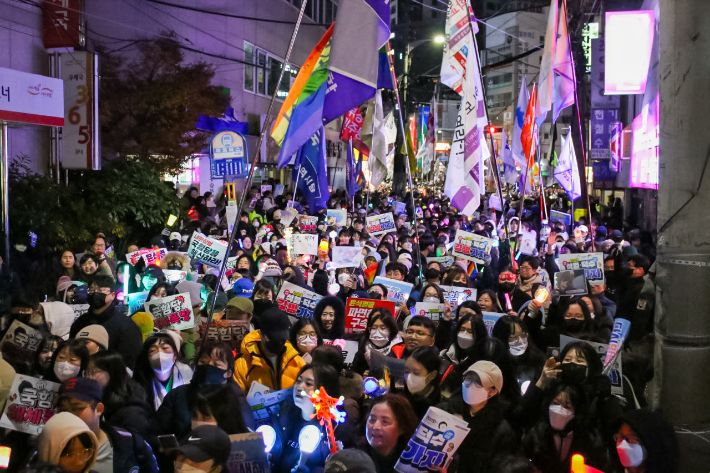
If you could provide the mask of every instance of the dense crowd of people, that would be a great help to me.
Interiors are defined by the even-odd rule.
[[[485,202],[472,218],[460,215],[446,198],[432,190],[403,196],[359,192],[351,199],[336,192],[327,207],[346,211],[347,220],[336,226],[324,210],[310,213],[304,199],[252,188],[239,218],[226,274],[186,255],[195,231],[227,242],[225,201],[191,187],[182,199],[190,218],[148,242],[130,242],[129,253],[146,248],[166,249],[158,264],[124,261],[105,234],[98,234],[81,254],[69,250],[57,255],[54,270],[35,275],[3,265],[0,274],[1,335],[17,320],[42,334],[33,359],[0,361],[0,403],[5,404],[16,373],[59,383],[54,413],[38,436],[5,429],[0,444],[11,447],[10,471],[227,472],[231,435],[254,432],[259,424],[247,398],[257,388],[272,392],[291,390],[270,423],[277,435],[268,457],[273,472],[392,472],[430,406],[465,420],[470,429],[445,472],[569,472],[572,454],[582,454],[587,464],[604,472],[671,473],[677,470],[678,449],[673,428],[646,404],[646,387],[653,376],[654,248],[647,233],[624,227],[617,205],[598,207],[590,218],[558,222],[544,218],[545,211],[565,212],[564,196],[549,196],[549,209],[539,208],[540,200],[512,200],[496,210]],[[326,439],[302,459],[298,433],[309,424],[322,430],[309,397],[318,388],[343,399],[344,421],[334,429],[339,451],[331,456]],[[184,330],[157,330],[154,315],[129,303],[130,295],[147,291],[147,301],[189,293],[196,327]],[[368,314],[364,331],[346,334],[346,304],[351,299],[392,300],[387,285],[373,282],[374,275],[412,284],[412,292],[391,310],[378,306]],[[603,277],[593,282],[584,278],[581,292],[572,293],[560,276],[560,254],[602,253]],[[312,317],[292,317],[276,299],[285,281],[319,295]],[[614,381],[605,372],[598,344],[609,344],[616,319],[627,319],[631,326],[618,361],[623,369]],[[290,251],[289,235],[305,232],[290,209],[317,218],[318,254],[298,255]],[[456,230],[469,231],[493,243],[481,264],[456,255]],[[245,322],[247,329],[238,347],[206,338],[200,328],[220,320]],[[403,379],[379,381],[377,393],[364,388],[365,381],[378,374],[373,359],[403,360]],[[349,267],[333,264],[333,247],[361,247],[361,264]],[[394,228],[375,237],[368,232],[367,217],[393,212]],[[445,304],[438,321],[418,314],[414,309],[418,301]],[[470,288],[473,296],[452,301],[444,290],[449,287]],[[354,340],[358,350],[347,363],[344,346]],[[534,241],[524,252],[523,238]]]

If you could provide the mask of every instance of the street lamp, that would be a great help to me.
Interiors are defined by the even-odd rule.
[[[409,76],[411,53],[414,49],[423,44],[431,42],[438,44],[443,44],[446,38],[442,35],[437,35],[434,37],[415,41],[408,43],[405,49],[404,68],[404,76],[403,99],[405,111],[407,107],[409,92],[409,82],[410,84]]]

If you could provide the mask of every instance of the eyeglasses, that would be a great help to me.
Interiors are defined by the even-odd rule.
[[[405,335],[420,338],[428,337],[432,335],[428,332],[421,331],[417,331],[410,329],[409,329],[405,331]]]
[[[100,369],[96,368],[91,368],[93,369],[88,369],[84,371],[84,376],[86,377],[93,378],[93,377],[101,374],[105,372],[104,371]]]
[[[80,462],[84,462],[90,459],[93,454],[94,450],[93,448],[86,448],[78,452],[66,452],[61,455],[61,459],[74,460],[79,460]]]

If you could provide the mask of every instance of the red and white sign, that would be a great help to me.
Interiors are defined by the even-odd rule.
[[[0,68],[0,120],[52,126],[64,126],[64,99],[63,80],[4,68]]]
[[[75,52],[60,54],[61,68],[61,77],[64,82],[64,113],[65,123],[63,129],[63,167],[70,169],[92,169],[93,155],[94,126],[95,120],[94,72],[96,56],[87,52]]]
[[[345,322],[345,333],[350,334],[364,332],[367,327],[367,323],[370,315],[373,310],[380,307],[388,309],[394,316],[395,312],[395,303],[390,301],[354,298],[347,298]]]
[[[79,0],[44,0],[42,5],[43,15],[43,44],[46,49],[52,48],[75,47],[80,44],[80,34],[82,7],[82,2]]]

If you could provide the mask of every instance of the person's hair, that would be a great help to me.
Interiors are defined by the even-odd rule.
[[[435,284],[426,284],[428,285],[424,286],[421,292],[421,301],[423,301],[426,293],[427,289],[432,288],[434,288],[437,293],[437,297],[439,298],[439,302],[441,303],[445,303],[443,290],[441,289],[439,285]]]
[[[463,275],[465,279],[467,286],[469,281],[468,273],[462,268],[459,265],[455,264],[450,267],[442,281],[442,285],[452,285],[455,280],[461,275]]]
[[[421,250],[425,250],[429,248],[431,246],[435,245],[435,243],[434,239],[431,235],[427,234],[424,234],[419,240],[419,247]]]
[[[329,396],[337,398],[340,396],[340,387],[339,372],[331,365],[319,361],[309,364],[307,364],[300,369],[298,376],[309,369],[313,370],[316,389],[324,387]]]
[[[392,261],[385,266],[385,272],[394,271],[398,271],[405,277],[407,276],[408,272],[407,268],[404,264],[397,261]],[[390,258],[396,257],[396,253],[390,254]]]
[[[537,470],[531,460],[522,455],[506,454],[508,455],[500,455],[493,461],[491,471],[505,473],[536,473]]]
[[[441,365],[441,359],[439,355],[439,351],[434,347],[430,346],[419,346],[410,355],[414,360],[420,364],[429,372],[436,371],[437,375],[433,383],[438,386],[438,371]]]
[[[594,321],[591,317],[591,313],[587,305],[580,296],[576,296],[571,298],[560,313],[562,318],[561,322],[565,321],[564,320],[564,315],[571,305],[578,305],[583,313],[584,319],[583,332],[592,334],[593,330]]]
[[[59,348],[60,348],[64,341],[61,337],[54,335],[49,334],[42,339],[34,356],[34,360],[32,368],[32,372],[35,373],[45,375],[53,370],[53,365],[51,363],[46,373],[40,366],[39,361],[39,356],[45,348],[53,346],[55,348],[52,352],[53,356]]]
[[[386,286],[382,284],[378,283],[377,283],[370,285],[370,289],[376,286],[381,288],[383,292],[383,295],[384,299],[387,299],[388,295],[388,290]]]
[[[241,413],[240,401],[239,397],[232,386],[229,384],[206,385],[201,387],[196,391],[191,408],[191,413],[194,418],[198,412],[203,415],[212,417],[217,421],[217,426],[229,435],[239,434],[248,432],[246,424]]]
[[[398,394],[387,393],[378,397],[373,400],[370,410],[376,405],[381,404],[386,404],[392,411],[396,420],[398,429],[400,433],[397,444],[399,445],[408,442],[416,430],[419,423],[419,420],[407,398]]]
[[[436,327],[433,321],[427,317],[421,316],[414,316],[409,320],[408,328],[416,326],[420,326],[425,328],[429,330],[431,338],[435,337],[436,331]]]
[[[491,289],[486,289],[479,292],[478,292],[477,296],[477,300],[479,300],[481,296],[486,295],[488,295],[494,305],[494,307],[498,307],[498,303],[499,304],[497,295],[495,291]],[[479,308],[480,310],[480,306],[479,304]]]
[[[458,307],[456,313],[458,319],[459,315],[462,308],[470,309],[474,311],[480,319],[481,317],[482,319],[482,311],[480,307],[477,302],[469,300],[461,303]]]
[[[338,234],[339,237],[343,235],[345,235],[349,237],[351,237],[351,233],[349,229],[345,228],[342,228]]]
[[[647,274],[651,266],[649,258],[641,254],[637,254],[629,257],[627,261],[631,262],[633,261],[636,267],[644,269],[644,274]]]
[[[148,301],[153,296],[154,296],[159,289],[163,288],[166,290],[167,296],[171,296],[177,293],[173,285],[167,282],[159,282],[154,285],[149,292],[148,297]]]
[[[50,381],[59,382],[59,381],[54,372],[54,367],[58,356],[66,347],[72,353],[79,357],[81,361],[79,375],[84,372],[87,368],[90,357],[88,349],[86,348],[84,340],[71,339],[58,346],[52,356],[49,373],[48,371],[46,379]]]
[[[249,263],[249,271],[252,275],[252,276],[256,275],[256,268],[255,263],[252,257],[247,254],[243,254],[236,258],[236,263],[235,268],[239,263],[241,259],[246,259]]]
[[[516,316],[509,316],[507,315],[500,318],[495,324],[491,332],[492,337],[498,339],[505,345],[506,349],[509,349],[509,337],[514,331],[514,327],[516,326],[520,327],[523,332],[529,335],[529,332],[523,320]]]
[[[520,261],[520,265],[521,265],[526,262],[530,265],[533,270],[538,270],[540,266],[540,262],[539,258],[532,256],[524,256]]]
[[[208,340],[203,343],[201,350],[197,353],[196,364],[199,364],[201,357],[214,354],[227,364],[228,370],[234,370],[235,358],[235,354],[232,348],[227,343],[214,340]]]
[[[593,347],[588,343],[584,341],[578,341],[566,345],[562,351],[561,350],[559,361],[562,362],[568,353],[573,349],[577,354],[581,354],[586,360],[588,369],[587,378],[595,376],[601,375],[603,366],[599,355]]]
[[[549,411],[549,407],[557,396],[561,393],[566,393],[569,401],[573,408],[574,412],[574,417],[572,420],[576,426],[580,427],[585,425],[588,408],[588,400],[583,389],[578,385],[569,385],[560,383],[553,386],[543,405],[543,413],[545,414]],[[542,417],[549,423],[549,417],[545,415]]]
[[[92,284],[99,288],[109,288],[112,293],[116,292],[117,287],[116,283],[112,277],[107,275],[99,275],[94,277]]]
[[[389,337],[389,343],[398,335],[399,328],[390,310],[384,307],[378,307],[373,309],[368,317],[367,325],[360,342],[361,347],[368,341],[373,326],[376,321],[380,320],[390,332]]]
[[[298,351],[297,342],[299,332],[305,327],[312,326],[316,334],[317,338],[317,344],[318,346],[323,344],[323,340],[320,333],[319,329],[314,319],[305,317],[303,318],[299,318],[291,327],[289,333],[289,339],[294,349]]]
[[[79,266],[81,266],[89,260],[93,260],[96,265],[99,266],[101,262],[97,256],[91,253],[84,253],[84,254],[81,258],[79,264]]]
[[[258,292],[270,292],[272,295],[272,300],[275,301],[276,299],[276,295],[274,292],[274,285],[267,280],[263,279],[259,279],[259,280],[255,282],[251,298],[253,300]]]
[[[129,395],[128,385],[129,379],[125,363],[121,354],[114,351],[100,351],[90,357],[90,362],[101,370],[107,372],[109,376],[109,381],[103,391],[103,398],[105,403],[114,403],[127,402]]]
[[[462,325],[468,322],[471,322],[471,329],[473,333],[474,341],[474,345],[488,338],[488,332],[484,322],[483,322],[482,318],[474,318],[472,314],[468,314],[460,318],[453,330],[453,338],[456,342],[456,346],[458,346],[457,337],[458,334],[461,330]]]
[[[155,373],[150,364],[150,359],[149,352],[151,347],[162,342],[169,345],[172,349],[174,354],[179,358],[179,349],[176,345],[172,337],[166,333],[162,332],[157,332],[148,336],[144,343],[136,359],[134,371],[134,379],[145,387],[149,385],[155,377]]]
[[[324,344],[316,347],[312,350],[311,355],[312,364],[325,364],[334,367],[339,374],[344,369],[344,361],[341,348],[331,344]]]
[[[598,297],[591,293],[590,286],[588,282],[588,294],[581,296],[582,302],[584,302],[583,298],[588,298],[592,303],[594,313],[596,317],[600,317],[603,312],[603,307]]]
[[[205,274],[200,281],[200,283],[208,287],[213,293],[216,289],[217,285],[219,282],[219,278],[213,274]]]

